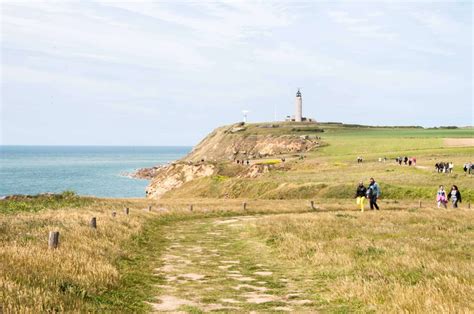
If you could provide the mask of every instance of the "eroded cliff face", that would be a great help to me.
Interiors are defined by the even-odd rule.
[[[244,126],[234,125],[216,129],[197,145],[184,160],[189,161],[198,161],[202,160],[209,161],[230,161],[238,159],[257,159],[285,154],[302,153],[310,150],[320,145],[319,140],[317,136],[313,136],[294,134],[281,134],[281,132],[262,132],[262,134],[251,132]]]
[[[152,180],[146,189],[146,194],[148,198],[158,198],[169,190],[179,187],[185,183],[198,178],[210,176],[215,173],[216,167],[212,164],[201,164],[179,163],[174,163],[167,166],[164,166],[157,169]]]

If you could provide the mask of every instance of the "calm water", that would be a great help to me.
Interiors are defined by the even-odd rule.
[[[182,157],[190,151],[192,147],[122,147],[80,146],[0,146],[0,196],[15,194],[35,194],[45,192],[60,192],[66,190],[72,190],[81,195],[92,195],[102,197],[144,197],[144,190],[149,181],[129,178],[122,174],[131,172],[138,168],[149,167],[160,164],[164,164]]]

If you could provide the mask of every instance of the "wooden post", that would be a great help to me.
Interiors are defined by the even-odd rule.
[[[98,228],[97,227],[97,222],[96,217],[92,217],[91,221],[90,222],[90,227],[94,229]]]
[[[112,213],[112,217],[115,218],[116,216],[116,211],[113,211]]]
[[[423,207],[422,206],[422,203],[420,199],[419,201],[419,208]]]
[[[124,210],[125,214],[128,215],[129,215],[129,209],[127,206]]]
[[[57,231],[50,231],[49,233],[49,237],[48,244],[49,248],[54,249],[55,249],[58,247],[59,243],[59,232]]]
[[[310,201],[310,205],[312,210],[316,210],[315,206],[314,205],[314,201]]]
[[[189,205],[189,210],[192,211],[193,211],[193,205],[191,205],[193,204]]]
[[[471,203],[469,201],[468,203],[468,209],[472,208],[471,207]]]
[[[243,210],[246,210],[247,208],[247,203],[245,202],[241,205],[243,205]]]
[[[148,207],[148,211],[151,212],[152,210],[152,205],[149,205]]]

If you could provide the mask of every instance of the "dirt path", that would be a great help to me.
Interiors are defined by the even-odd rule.
[[[445,138],[444,141],[444,145],[447,147],[473,147],[474,145],[474,138]]]
[[[272,259],[265,256],[264,251],[259,249],[258,244],[248,244],[248,239],[243,240],[242,235],[245,229],[245,225],[261,218],[251,217],[237,217],[233,218],[205,219],[182,222],[166,227],[165,232],[170,243],[162,257],[162,266],[155,271],[162,281],[161,294],[157,296],[156,303],[151,304],[156,312],[169,312],[184,311],[188,312],[213,311],[235,312],[250,311],[308,311],[316,309],[313,302],[298,286],[295,280],[286,276],[288,270],[283,270],[272,264]]]

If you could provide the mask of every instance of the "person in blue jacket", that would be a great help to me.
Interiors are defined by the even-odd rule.
[[[369,200],[369,202],[371,210],[375,210],[373,209],[379,210],[379,207],[377,203],[377,199],[381,196],[381,191],[380,187],[377,182],[375,182],[374,178],[370,178],[370,181],[369,186],[367,189],[367,197]]]

